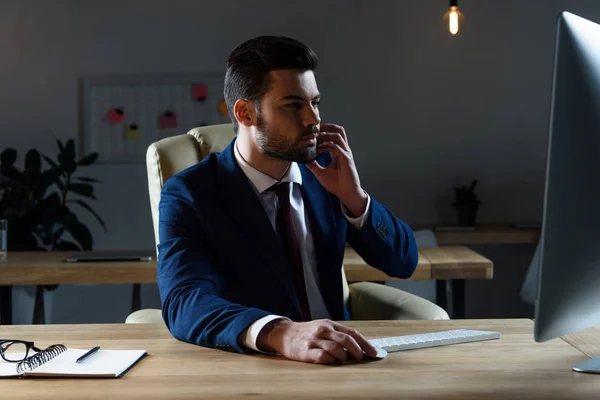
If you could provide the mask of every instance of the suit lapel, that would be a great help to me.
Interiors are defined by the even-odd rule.
[[[310,170],[304,165],[299,164],[302,175],[302,189],[304,205],[309,219],[316,255],[316,260],[322,296],[333,319],[343,319],[342,301],[343,295],[342,283],[340,274],[342,265],[339,259],[337,237],[337,226],[330,195],[322,186]]]
[[[223,152],[219,154],[218,161],[219,168],[218,173],[218,178],[221,200],[239,227],[244,233],[249,246],[253,248],[258,258],[262,258],[275,275],[295,306],[300,316],[300,308],[295,295],[291,270],[284,253],[280,240],[272,226],[261,202],[251,184],[235,159],[234,150],[235,138]]]

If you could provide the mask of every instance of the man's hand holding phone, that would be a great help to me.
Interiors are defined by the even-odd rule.
[[[351,150],[349,146],[345,129],[341,126],[333,124],[320,124],[320,133],[317,137],[317,147],[319,153],[326,152],[331,153],[332,159],[331,163],[325,167],[322,166],[316,161],[306,164],[326,190],[338,197],[342,202],[348,211],[355,217],[362,215],[366,211],[368,196],[361,186],[360,181]]]

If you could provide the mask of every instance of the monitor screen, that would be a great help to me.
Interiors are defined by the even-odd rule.
[[[534,337],[536,341],[542,342],[595,325],[600,325],[600,25],[570,13],[564,12],[559,15],[557,24],[547,156],[542,229],[539,247]]]

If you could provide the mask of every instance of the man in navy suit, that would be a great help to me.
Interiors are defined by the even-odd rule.
[[[263,36],[244,42],[230,54],[225,79],[225,98],[237,136],[223,152],[212,154],[197,164],[170,178],[163,187],[159,209],[159,255],[157,277],[162,303],[163,317],[171,333],[180,340],[206,346],[244,353],[256,351],[305,362],[330,363],[376,355],[376,351],[359,332],[333,321],[350,319],[343,302],[342,263],[346,241],[371,265],[392,276],[406,278],[411,276],[419,260],[412,230],[362,188],[345,130],[342,126],[321,122],[319,109],[320,95],[314,75],[318,58],[310,48],[295,40],[283,37]]]

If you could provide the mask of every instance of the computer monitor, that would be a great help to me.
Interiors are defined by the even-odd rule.
[[[534,335],[536,341],[541,342],[600,324],[600,25],[570,13],[564,12],[559,15],[557,23],[552,94],[546,168],[542,229],[540,241]],[[600,358],[573,367],[575,371],[592,372],[600,371]]]

